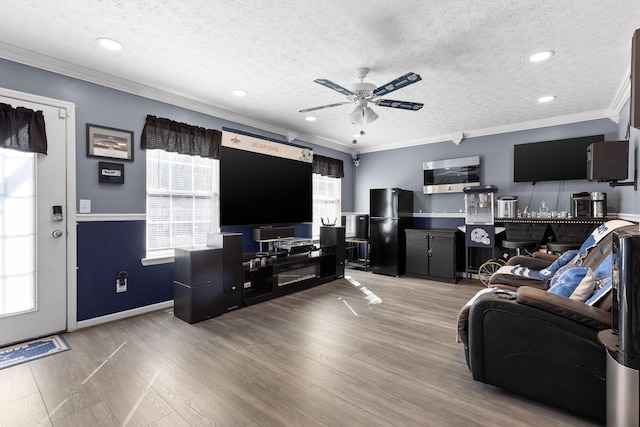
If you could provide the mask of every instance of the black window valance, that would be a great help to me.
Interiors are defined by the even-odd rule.
[[[141,141],[142,149],[161,149],[166,151],[208,158],[219,159],[222,132],[217,130],[208,129],[183,123],[176,122],[165,118],[159,118],[154,116],[148,115],[142,132]]]
[[[313,164],[312,169],[313,173],[319,174],[323,176],[327,176],[337,178],[344,178],[344,172],[343,161],[338,159],[328,157],[314,154],[313,157]]]
[[[41,110],[36,111],[22,107],[18,107],[14,108],[8,104],[0,103],[0,147],[35,153],[47,154],[47,143],[44,114]]]

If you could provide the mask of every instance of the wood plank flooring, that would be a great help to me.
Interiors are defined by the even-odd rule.
[[[238,310],[191,326],[164,310],[63,335],[73,350],[0,371],[0,426],[157,426],[299,426],[590,426],[596,423],[473,381],[464,359],[462,345],[455,342],[456,316],[463,304],[483,286],[464,280],[455,285],[418,279],[388,277],[355,270],[346,270],[355,283],[342,279],[288,296]]]

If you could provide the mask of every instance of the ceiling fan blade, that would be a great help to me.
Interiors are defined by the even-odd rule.
[[[375,89],[372,93],[375,96],[381,96],[402,88],[409,85],[417,82],[421,80],[420,75],[412,72],[410,72],[400,77],[399,77],[392,81]]]
[[[375,104],[379,106],[409,110],[416,111],[422,108],[425,105],[422,103],[418,103],[403,101],[392,100],[386,99],[381,99],[376,101],[375,100]]]
[[[298,111],[302,113],[308,112],[334,107],[351,103],[351,102],[346,101],[344,102],[343,102],[331,104],[315,107],[310,108],[301,110]]]
[[[346,96],[350,96],[355,94],[353,92],[341,86],[326,79],[317,79],[313,81],[315,82],[329,88],[338,92]]]

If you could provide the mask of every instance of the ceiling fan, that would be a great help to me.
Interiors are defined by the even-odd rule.
[[[420,75],[412,72],[407,73],[382,86],[376,87],[373,83],[368,83],[363,81],[369,72],[369,68],[359,68],[357,71],[360,82],[353,84],[351,90],[345,88],[327,79],[316,79],[315,82],[338,92],[346,96],[347,101],[336,103],[305,109],[298,111],[304,113],[342,105],[355,103],[356,107],[350,115],[351,122],[354,124],[362,124],[371,123],[379,117],[367,104],[371,103],[378,106],[402,109],[412,111],[416,111],[422,108],[424,104],[411,102],[386,99],[380,99],[379,97],[387,94],[417,82],[421,80]]]

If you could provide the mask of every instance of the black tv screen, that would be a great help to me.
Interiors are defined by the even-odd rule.
[[[226,226],[288,224],[312,222],[312,163],[222,146],[220,150],[220,226]]]
[[[513,170],[514,182],[533,182],[559,180],[587,179],[587,147],[594,142],[604,141],[604,135],[595,135],[591,136],[514,145],[514,161]]]

